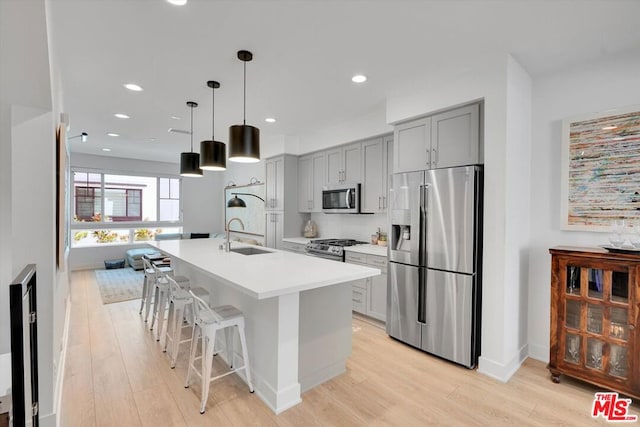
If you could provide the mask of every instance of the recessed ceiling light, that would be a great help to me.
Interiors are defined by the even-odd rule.
[[[367,79],[368,78],[364,75],[355,75],[352,77],[352,81],[355,83],[362,83],[366,81]]]
[[[130,117],[129,115],[122,113],[115,113],[114,116],[121,119],[129,119]]]
[[[187,2],[187,0],[167,0],[168,3],[178,6],[182,6],[186,4]]]
[[[108,148],[102,148],[102,151],[106,152],[110,152],[112,150]]]
[[[275,123],[276,121],[276,119],[274,118],[268,117],[270,118],[265,118],[265,122],[270,123]]]
[[[156,140],[156,138],[149,138],[149,142],[155,142]]]
[[[136,84],[132,83],[126,83],[128,84],[124,84],[124,87],[132,91],[143,91],[143,88],[140,86]]]
[[[171,119],[176,120],[181,120],[181,117],[173,115],[173,116],[170,117]]]
[[[107,133],[108,136],[115,137],[119,137],[120,135],[116,133],[108,132],[110,133]]]

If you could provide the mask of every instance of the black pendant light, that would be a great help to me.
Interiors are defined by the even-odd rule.
[[[199,105],[195,102],[189,101],[185,104],[191,109],[191,125],[190,140],[191,138],[190,152],[182,152],[180,160],[180,175],[187,177],[200,177],[204,174],[201,168],[200,170],[200,163],[199,154],[193,152],[193,109]]]
[[[214,134],[214,120],[215,116],[214,112],[215,104],[215,89],[220,88],[220,83],[216,81],[208,81],[206,85],[212,89],[212,136],[211,140],[205,140],[200,142],[200,168],[204,170],[222,171],[226,169],[226,146],[223,142],[215,141]]]
[[[254,163],[260,161],[259,129],[255,127],[246,124],[246,63],[252,60],[252,53],[248,51],[242,50],[237,53],[238,59],[244,62],[244,81],[243,118],[243,125],[234,125],[229,128],[229,145],[230,143],[229,158],[230,161],[245,163]]]
[[[227,207],[230,208],[246,208],[246,202],[242,199],[238,198],[236,194],[233,198],[228,201]]]

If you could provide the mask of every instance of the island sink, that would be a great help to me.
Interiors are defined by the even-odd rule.
[[[242,247],[238,248],[234,248],[229,251],[239,253],[245,255],[254,255],[258,254],[273,253],[270,251],[264,250],[252,247]]]

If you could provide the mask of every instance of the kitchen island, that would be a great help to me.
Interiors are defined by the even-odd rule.
[[[222,250],[223,239],[187,239],[150,242],[150,244],[171,258],[177,274],[188,276],[192,283],[210,290],[212,306],[231,304],[243,311],[246,319],[246,334],[255,391],[276,414],[301,402],[301,393],[344,372],[347,358],[351,352],[351,281],[380,275],[380,270],[302,255],[289,252],[232,242],[232,249],[252,248],[269,252],[250,255]]]

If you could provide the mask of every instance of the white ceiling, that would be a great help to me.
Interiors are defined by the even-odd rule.
[[[169,127],[189,130],[189,111],[185,101],[196,101],[201,105],[194,110],[194,147],[197,152],[200,140],[211,137],[211,92],[205,81],[218,80],[222,87],[216,90],[215,139],[228,142],[228,126],[242,122],[242,64],[235,55],[240,48],[252,51],[255,59],[247,64],[247,123],[260,128],[262,144],[288,136],[294,137],[368,113],[383,104],[386,96],[411,81],[430,77],[442,63],[481,61],[488,53],[511,53],[534,77],[580,63],[596,60],[640,46],[637,20],[640,15],[640,0],[567,1],[563,0],[508,0],[496,1],[474,0],[425,1],[381,0],[269,0],[249,1],[191,0],[181,8],[160,0],[50,0],[50,35],[63,93],[64,110],[71,116],[71,136],[87,131],[89,142],[71,141],[71,151],[105,155],[101,148],[111,148],[111,156],[177,162],[180,151],[189,151],[189,135],[167,133]],[[144,91],[137,94],[122,88],[127,81],[143,85]],[[370,79],[360,86],[350,82],[355,73],[365,73]],[[129,120],[116,119],[112,114],[122,112],[132,116]],[[264,123],[265,117],[277,117],[275,124]],[[108,137],[107,131],[121,134],[118,138]]]

